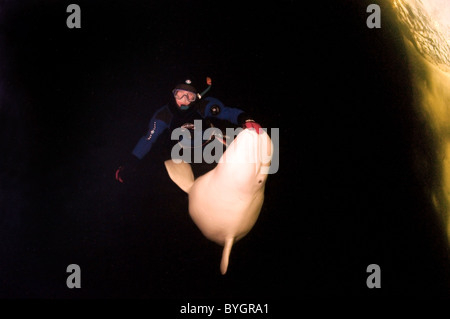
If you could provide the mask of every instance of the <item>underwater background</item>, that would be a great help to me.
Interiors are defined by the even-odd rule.
[[[409,296],[449,297],[449,257],[445,229],[429,193],[439,181],[439,165],[434,150],[435,136],[414,105],[412,77],[398,21],[389,6],[380,1],[327,1],[315,4],[284,1],[244,6],[230,2],[184,1],[77,1],[81,9],[81,29],[69,29],[66,25],[68,1],[2,1],[1,25],[0,134],[0,298],[88,299],[93,298],[140,298],[156,300],[218,299],[256,301],[297,299],[312,296],[358,297]],[[171,90],[178,80],[192,77],[203,91],[207,75],[214,81],[208,95],[220,99],[226,105],[248,111],[263,128],[279,128],[279,170],[267,178],[264,204],[257,222],[249,234],[233,246],[227,275],[221,276],[219,269],[222,248],[204,237],[189,217],[187,195],[170,180],[162,162],[165,139],[161,139],[141,162],[137,176],[128,183],[120,184],[113,178],[116,169],[146,131],[152,114],[171,98]],[[376,30],[366,27],[368,3],[381,3],[382,27]],[[66,266],[77,263],[81,269],[81,289],[68,289]],[[381,289],[369,289],[366,284],[369,264],[381,266]]]

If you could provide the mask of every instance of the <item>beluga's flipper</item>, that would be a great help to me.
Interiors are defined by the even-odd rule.
[[[164,163],[169,175],[173,182],[179,186],[182,190],[188,193],[194,182],[194,177],[191,165],[183,161],[177,163],[172,160],[166,160]]]

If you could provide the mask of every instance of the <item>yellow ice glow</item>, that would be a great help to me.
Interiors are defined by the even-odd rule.
[[[428,120],[438,139],[438,144],[441,163],[441,189],[435,190],[433,196],[436,203],[441,202],[440,209],[443,213],[443,219],[446,224],[447,234],[450,242],[450,191],[450,71],[450,26],[450,0],[392,0],[403,27],[408,26],[409,31],[401,27],[407,49],[411,70],[415,104],[419,106],[424,116]],[[416,15],[412,17],[404,17],[408,10],[402,10],[407,5],[415,11]]]
[[[439,143],[442,162],[442,190],[446,197],[448,202],[450,202],[450,74],[444,72],[436,66],[431,64],[419,55],[411,43],[407,40],[405,40],[409,49],[412,71],[415,97],[425,112],[425,117],[429,120],[439,139]],[[450,241],[450,211],[448,206],[446,212],[447,233]]]
[[[422,0],[423,5],[426,11],[433,19],[436,27],[440,28],[441,32],[443,32],[445,37],[450,41],[450,1],[446,0]]]

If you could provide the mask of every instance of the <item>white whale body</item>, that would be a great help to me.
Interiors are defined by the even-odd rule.
[[[171,179],[183,190],[189,195],[189,214],[194,222],[206,238],[220,245],[224,246],[220,268],[222,274],[226,273],[228,266],[231,249],[234,243],[244,237],[252,228],[258,219],[264,200],[264,191],[272,156],[273,144],[268,134],[262,128],[259,135],[254,129],[245,129],[239,133],[223,154],[215,168],[195,180],[190,164],[182,161],[178,163],[172,160],[165,161],[165,165]]]

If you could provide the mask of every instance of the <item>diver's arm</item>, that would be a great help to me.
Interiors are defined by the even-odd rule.
[[[168,123],[162,120],[157,118],[155,114],[149,123],[149,128],[146,134],[140,138],[133,150],[132,153],[136,158],[141,159],[150,151],[154,143],[157,139],[168,127]]]
[[[146,134],[140,138],[132,152],[128,154],[116,171],[115,176],[116,180],[122,183],[126,180],[130,179],[135,173],[139,162],[150,150],[152,146],[159,136],[164,130],[168,128],[168,123],[159,118],[158,117],[159,112],[156,112],[152,118],[149,123],[149,128]]]
[[[261,127],[249,114],[238,108],[234,108],[226,106],[219,100],[211,97],[204,98],[207,102],[204,111],[205,117],[209,117],[216,118],[222,120],[226,120],[234,124],[244,128],[254,129],[258,132]]]
[[[225,120],[230,122],[236,125],[240,125],[239,120],[240,120],[239,116],[245,112],[238,108],[234,108],[226,106],[219,100],[215,98],[211,97],[206,97],[205,100],[206,104],[204,108],[204,116],[207,118],[216,118],[220,120]]]

